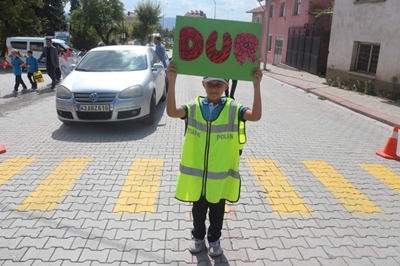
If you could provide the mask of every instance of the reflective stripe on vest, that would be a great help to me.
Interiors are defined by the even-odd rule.
[[[175,193],[175,197],[179,200],[193,202],[198,201],[203,194],[209,203],[218,203],[222,198],[235,203],[239,198],[240,190],[239,159],[240,161],[239,150],[244,146],[240,142],[239,132],[244,133],[244,127],[239,126],[239,111],[242,106],[228,98],[217,118],[213,121],[206,121],[203,116],[201,111],[200,102],[203,98],[199,98],[187,105],[187,126],[183,148],[180,169]]]
[[[191,168],[180,165],[180,172],[187,175],[195,176],[201,178],[203,178],[204,174],[204,171],[199,169]],[[223,179],[227,177],[227,173],[226,172],[222,172],[216,173],[218,172],[212,172],[208,171],[207,174],[207,178],[210,179]],[[232,178],[240,179],[240,173],[232,169],[231,168],[228,172],[228,175],[234,177]]]

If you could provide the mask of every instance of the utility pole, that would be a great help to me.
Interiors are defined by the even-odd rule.
[[[270,24],[270,20],[271,0],[268,0],[268,6],[266,14],[267,18],[267,22],[266,37],[266,48],[264,60],[264,65],[263,69],[266,70],[267,70],[267,60],[269,48],[269,38]],[[258,0],[259,2],[259,3],[263,1],[264,0]]]
[[[213,0],[215,5],[214,10],[214,19],[216,19],[216,0]]]
[[[229,18],[229,12],[233,11],[233,9],[228,10],[226,9],[223,10],[227,12],[227,21]]]

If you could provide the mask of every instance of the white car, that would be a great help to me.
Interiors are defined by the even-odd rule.
[[[109,122],[129,120],[142,120],[149,125],[155,121],[156,105],[161,101],[166,100],[166,72],[154,50],[148,47],[122,45],[100,47],[93,49],[76,65],[70,65],[74,69],[62,82],[57,89],[56,98],[56,106],[58,118],[66,124],[73,122]]]

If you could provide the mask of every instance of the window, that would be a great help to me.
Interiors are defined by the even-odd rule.
[[[280,4],[280,8],[279,17],[284,17],[285,15],[285,2],[283,2]]]
[[[258,23],[262,23],[261,16],[257,16],[255,22]]]
[[[296,15],[300,15],[300,10],[301,0],[295,0],[294,9],[293,15],[298,16]]]
[[[378,63],[380,49],[380,45],[378,44],[359,43],[358,48],[357,58],[355,68],[356,71],[360,72],[364,72],[370,74],[376,74],[377,67]]]
[[[272,37],[273,36],[269,35],[268,47],[268,51],[272,51]]]
[[[42,42],[31,42],[30,45],[30,50],[35,51],[43,52],[41,51],[43,51],[44,43]]]
[[[159,57],[153,49],[151,49],[151,53],[153,57],[154,62],[153,64],[154,66],[154,63],[159,63],[161,62]]]
[[[271,5],[271,8],[269,14],[270,18],[274,17],[273,16],[274,10],[274,5]]]
[[[11,46],[15,49],[20,50],[27,50],[27,42],[11,42]]]

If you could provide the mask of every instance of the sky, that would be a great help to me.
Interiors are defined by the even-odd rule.
[[[259,6],[258,0],[215,0],[216,4],[216,19],[225,19],[242,21],[251,22],[251,14],[245,13],[248,11]],[[161,5],[164,6],[164,11],[165,17],[174,17],[178,15],[184,15],[191,10],[201,10],[206,13],[208,18],[214,18],[214,6],[215,8],[214,0],[160,0]],[[126,11],[133,11],[135,6],[138,2],[138,0],[120,0],[124,3]],[[70,7],[68,4],[65,9],[68,13]],[[265,2],[263,0],[262,4]]]

